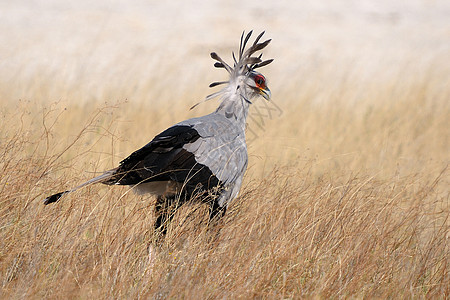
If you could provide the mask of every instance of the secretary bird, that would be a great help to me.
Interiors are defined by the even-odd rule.
[[[215,53],[211,53],[211,57],[216,60],[215,67],[225,69],[229,74],[229,81],[213,82],[210,87],[225,85],[222,89],[206,97],[204,101],[220,96],[221,102],[218,108],[211,114],[183,121],[165,130],[144,146],[120,162],[119,166],[76,187],[50,196],[43,201],[45,205],[56,202],[64,195],[75,191],[85,186],[97,183],[109,185],[131,185],[139,193],[149,193],[157,196],[155,209],[156,215],[155,228],[166,234],[167,224],[173,215],[167,210],[175,203],[181,204],[192,198],[210,204],[210,220],[223,216],[229,203],[238,195],[248,163],[248,157],[245,136],[246,120],[252,99],[260,95],[268,101],[271,95],[264,76],[254,70],[272,62],[273,59],[262,61],[261,56],[251,56],[267,46],[271,40],[260,42],[264,32],[258,35],[253,44],[245,51],[246,46],[252,34],[251,30],[244,38],[244,33],[241,34],[238,61],[233,51],[234,67],[230,66]]]

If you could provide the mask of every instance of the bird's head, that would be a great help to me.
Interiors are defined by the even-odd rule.
[[[245,49],[252,34],[252,30],[244,37],[244,31],[241,36],[239,51],[237,58],[233,51],[232,55],[234,62],[233,68],[228,64],[215,52],[211,52],[211,57],[216,61],[214,65],[217,68],[224,68],[229,74],[229,81],[212,82],[209,87],[215,87],[221,85],[226,85],[222,89],[206,97],[205,101],[212,99],[221,95],[224,102],[244,103],[251,104],[251,99],[260,96],[270,101],[271,93],[269,87],[268,89],[266,78],[255,69],[268,65],[274,59],[262,60],[262,53],[257,56],[252,56],[258,51],[262,50],[270,43],[270,39],[263,42],[259,42],[264,33],[259,34],[251,46],[247,50]],[[225,106],[223,102],[221,106]]]
[[[270,100],[271,96],[271,94],[270,90],[267,85],[266,80],[266,78],[260,73],[255,71],[251,71],[245,78],[244,84],[246,85],[251,95],[250,98],[256,97],[256,96],[260,95],[266,99],[266,100]]]

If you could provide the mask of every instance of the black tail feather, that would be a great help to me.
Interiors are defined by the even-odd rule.
[[[48,204],[56,202],[65,194],[69,192],[70,191],[66,191],[58,193],[57,193],[48,197],[45,199],[44,200],[44,205],[48,205]]]
[[[102,174],[83,183],[69,190],[64,191],[50,196],[45,199],[44,200],[44,205],[48,205],[48,204],[56,202],[65,194],[73,192],[83,187],[97,183],[113,184],[116,182],[108,182],[109,179],[114,175],[118,168],[117,168],[106,171]]]

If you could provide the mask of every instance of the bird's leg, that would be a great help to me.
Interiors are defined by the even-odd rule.
[[[210,204],[210,208],[208,230],[210,233],[210,237],[209,237],[211,242],[216,243],[220,232],[221,227],[219,223],[222,218],[225,214],[226,210],[226,206],[223,207],[219,206],[218,202],[214,200]]]
[[[158,196],[155,207],[155,212],[156,220],[154,224],[155,234],[156,238],[153,242],[149,243],[148,248],[148,261],[149,267],[148,269],[150,273],[152,272],[154,263],[160,246],[164,239],[167,232],[168,224],[173,218],[177,205],[175,196],[170,197]]]
[[[170,197],[158,196],[155,207],[155,211],[156,219],[154,226],[155,230],[158,234],[158,240],[163,240],[167,232],[168,225],[173,218],[176,207],[172,207],[177,204],[175,203],[176,197],[174,196]]]
[[[210,222],[217,221],[225,215],[226,210],[226,206],[223,207],[219,206],[218,202],[216,201],[212,201],[214,202],[210,205],[210,209],[209,220]]]

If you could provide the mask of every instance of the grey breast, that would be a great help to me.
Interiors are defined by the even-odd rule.
[[[190,119],[179,123],[179,125],[190,125],[199,133],[200,138],[193,143],[185,144],[183,148],[194,154],[197,162],[208,167],[212,172],[221,182],[225,189],[219,199],[219,205],[223,206],[227,202],[236,197],[239,191],[248,162],[247,149],[245,141],[245,133],[242,127],[233,121],[220,114],[213,113],[202,117]]]

